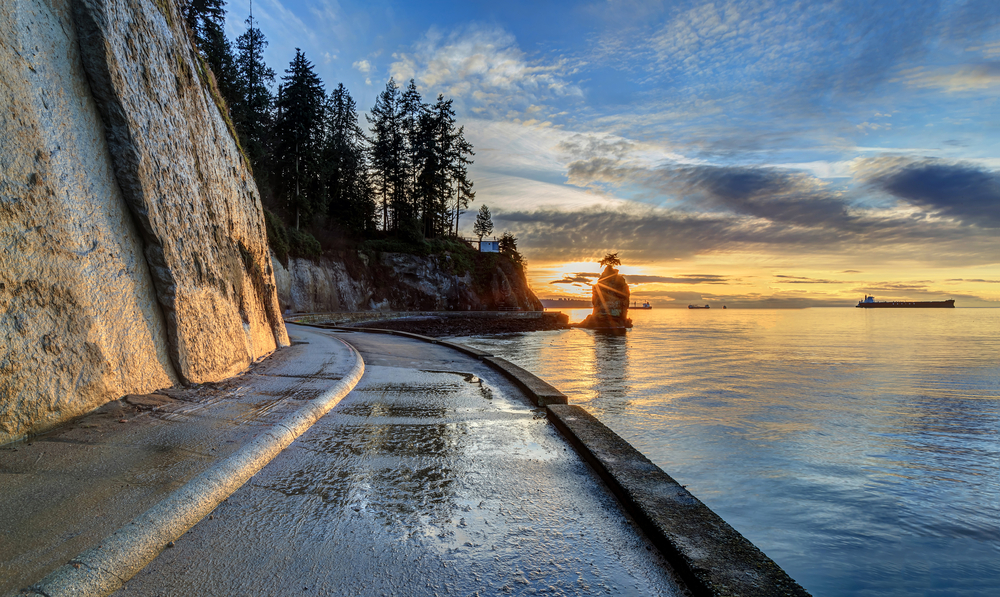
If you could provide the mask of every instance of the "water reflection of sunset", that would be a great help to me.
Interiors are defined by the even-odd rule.
[[[651,458],[815,593],[847,594],[842,587],[869,586],[873,593],[902,595],[922,592],[925,586],[995,586],[1000,574],[994,554],[1000,546],[993,530],[1000,519],[1000,486],[982,481],[1000,477],[996,429],[1000,428],[1000,401],[995,390],[1000,381],[995,355],[1000,353],[1000,315],[990,309],[869,312],[854,308],[798,310],[655,310],[630,312],[635,327],[621,337],[578,329],[461,341],[486,348],[541,375]],[[982,583],[964,573],[970,566],[982,571]],[[583,318],[588,310],[571,310],[571,321]]]

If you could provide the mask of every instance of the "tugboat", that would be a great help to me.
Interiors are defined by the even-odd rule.
[[[629,308],[634,310],[637,309],[652,309],[651,305],[648,301],[644,301],[641,306],[637,306],[637,301],[633,301],[633,305]]]
[[[857,308],[954,308],[955,299],[951,299],[942,301],[883,301],[875,302],[874,296],[866,295],[865,298],[856,305]]]
[[[697,305],[690,305],[689,303],[688,308],[691,309],[710,309],[710,305],[707,304],[703,306]]]

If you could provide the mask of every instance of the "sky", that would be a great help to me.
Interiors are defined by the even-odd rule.
[[[265,59],[280,75],[300,47],[330,90],[342,82],[366,112],[391,77],[402,86],[412,78],[428,102],[440,93],[454,100],[458,118],[477,154],[471,172],[477,196],[463,222],[467,236],[479,205],[489,205],[497,233],[511,231],[528,262],[529,282],[540,297],[589,297],[602,255],[617,251],[634,297],[664,308],[692,303],[766,308],[852,305],[867,293],[882,299],[938,300],[954,298],[958,307],[1000,307],[1000,3],[995,0],[790,2],[468,1],[257,0],[253,14],[269,43]],[[229,0],[227,30],[232,40],[244,30],[249,2]]]

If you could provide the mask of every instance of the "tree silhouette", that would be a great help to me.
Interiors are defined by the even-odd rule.
[[[302,51],[296,47],[296,54],[283,77],[276,104],[276,115],[272,135],[274,143],[273,154],[274,170],[279,196],[286,199],[286,203],[296,215],[296,229],[302,223],[307,224],[325,208],[319,162],[321,154],[322,128],[325,94],[321,81]]]
[[[490,235],[493,231],[494,227],[492,222],[490,210],[487,205],[482,205],[477,215],[477,217],[473,227],[474,234],[478,235],[480,242],[484,236]]]
[[[230,110],[244,149],[254,168],[255,177],[260,185],[266,178],[265,169],[262,165],[266,152],[265,144],[268,132],[272,125],[273,96],[271,90],[276,73],[264,63],[263,52],[268,44],[260,30],[256,27],[252,15],[246,20],[247,30],[237,38],[235,64],[237,75],[237,92],[230,102]]]
[[[365,149],[366,138],[359,124],[355,102],[343,84],[339,84],[327,100],[325,120],[326,137],[324,144],[322,165],[324,186],[327,196],[327,212],[329,216],[356,231],[361,232],[374,228],[375,207],[369,181],[367,153]]]
[[[610,253],[606,254],[604,258],[600,262],[600,266],[617,266],[621,265],[621,261],[618,257],[618,252],[614,253]]]

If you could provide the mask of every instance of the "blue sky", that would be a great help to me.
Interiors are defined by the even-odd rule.
[[[799,306],[849,304],[867,292],[886,298],[956,298],[960,306],[997,306],[1000,296],[1000,2],[625,2],[359,2],[260,0],[253,11],[270,45],[265,57],[274,70],[282,71],[300,46],[330,89],[342,81],[365,110],[392,75],[399,82],[413,78],[427,99],[441,92],[455,100],[459,117],[476,149],[476,203],[491,206],[498,229],[514,231],[530,265],[531,282],[540,296],[584,294],[595,257],[619,250],[636,296],[666,306],[713,300],[748,306]],[[229,34],[234,38],[243,30],[248,2],[229,2]]]

